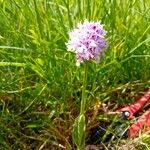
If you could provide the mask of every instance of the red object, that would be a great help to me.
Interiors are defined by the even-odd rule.
[[[138,100],[134,103],[128,106],[122,108],[116,111],[123,112],[121,113],[126,112],[130,113],[129,114],[129,116],[127,116],[127,119],[132,119],[134,117],[134,113],[135,114],[145,106],[146,104],[150,99],[150,88],[144,95],[143,97]]]
[[[128,132],[129,137],[133,138],[137,136],[141,130],[141,133],[148,131],[150,131],[150,109],[146,111],[137,121],[138,122],[136,122],[129,127]]]
[[[122,116],[122,118],[127,119],[129,120],[133,118],[135,114],[143,108],[146,104],[146,103],[150,101],[150,88],[144,95],[143,97],[142,97],[134,103],[128,106],[122,108],[118,110],[117,111],[121,112]],[[140,116],[138,120],[128,128],[128,136],[131,138],[135,138],[133,137],[139,136],[137,135],[141,132],[142,133],[148,131],[150,131],[150,109],[149,109],[141,116]]]

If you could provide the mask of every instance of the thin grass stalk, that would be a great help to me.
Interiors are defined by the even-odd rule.
[[[82,12],[81,5],[82,2],[79,0],[78,0],[78,4],[79,16],[80,19],[83,20],[83,16]]]

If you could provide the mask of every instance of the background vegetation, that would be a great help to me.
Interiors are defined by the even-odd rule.
[[[41,150],[46,149],[75,149],[71,139],[71,133],[74,120],[78,114],[80,105],[82,82],[83,66],[75,67],[75,55],[66,50],[65,42],[68,40],[68,33],[77,23],[86,19],[102,22],[107,32],[108,47],[102,59],[100,64],[91,63],[88,74],[88,88],[87,86],[88,97],[87,112],[96,113],[93,120],[97,120],[102,103],[108,105],[113,104],[112,110],[119,105],[131,102],[132,97],[150,87],[150,0],[92,0],[35,0],[0,0],[0,149],[4,150],[7,149],[13,150],[22,149],[28,150],[33,149]],[[147,149],[149,136],[140,142]],[[138,144],[133,144],[135,140],[131,145],[137,148]],[[100,102],[100,107],[95,107]]]

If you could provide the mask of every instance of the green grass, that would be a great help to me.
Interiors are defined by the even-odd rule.
[[[130,102],[130,97],[145,89],[150,87],[150,8],[150,0],[128,0],[124,1],[120,0],[81,0],[0,0],[0,149],[26,149],[36,149],[40,150],[47,149],[63,149],[63,147],[75,149],[75,147],[72,143],[71,138],[72,125],[79,112],[82,85],[83,81],[82,77],[84,72],[83,64],[79,67],[75,67],[75,55],[66,50],[65,42],[68,40],[68,33],[77,23],[86,19],[90,20],[101,21],[107,31],[108,47],[100,64],[91,63],[88,72],[88,80],[87,91],[88,95],[87,112],[92,104],[92,107],[98,101],[118,105]],[[145,143],[150,146],[147,139]]]

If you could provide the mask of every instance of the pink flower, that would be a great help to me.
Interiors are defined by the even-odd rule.
[[[99,57],[102,52],[103,52],[106,47],[107,43],[105,39],[106,31],[104,30],[102,25],[98,22],[90,22],[86,21],[82,24],[78,24],[77,28],[75,29],[69,33],[69,40],[66,44],[68,51],[72,51],[72,52],[76,53],[76,62],[77,66],[79,66],[81,62],[87,61],[90,60],[97,60],[95,61],[99,62]]]

